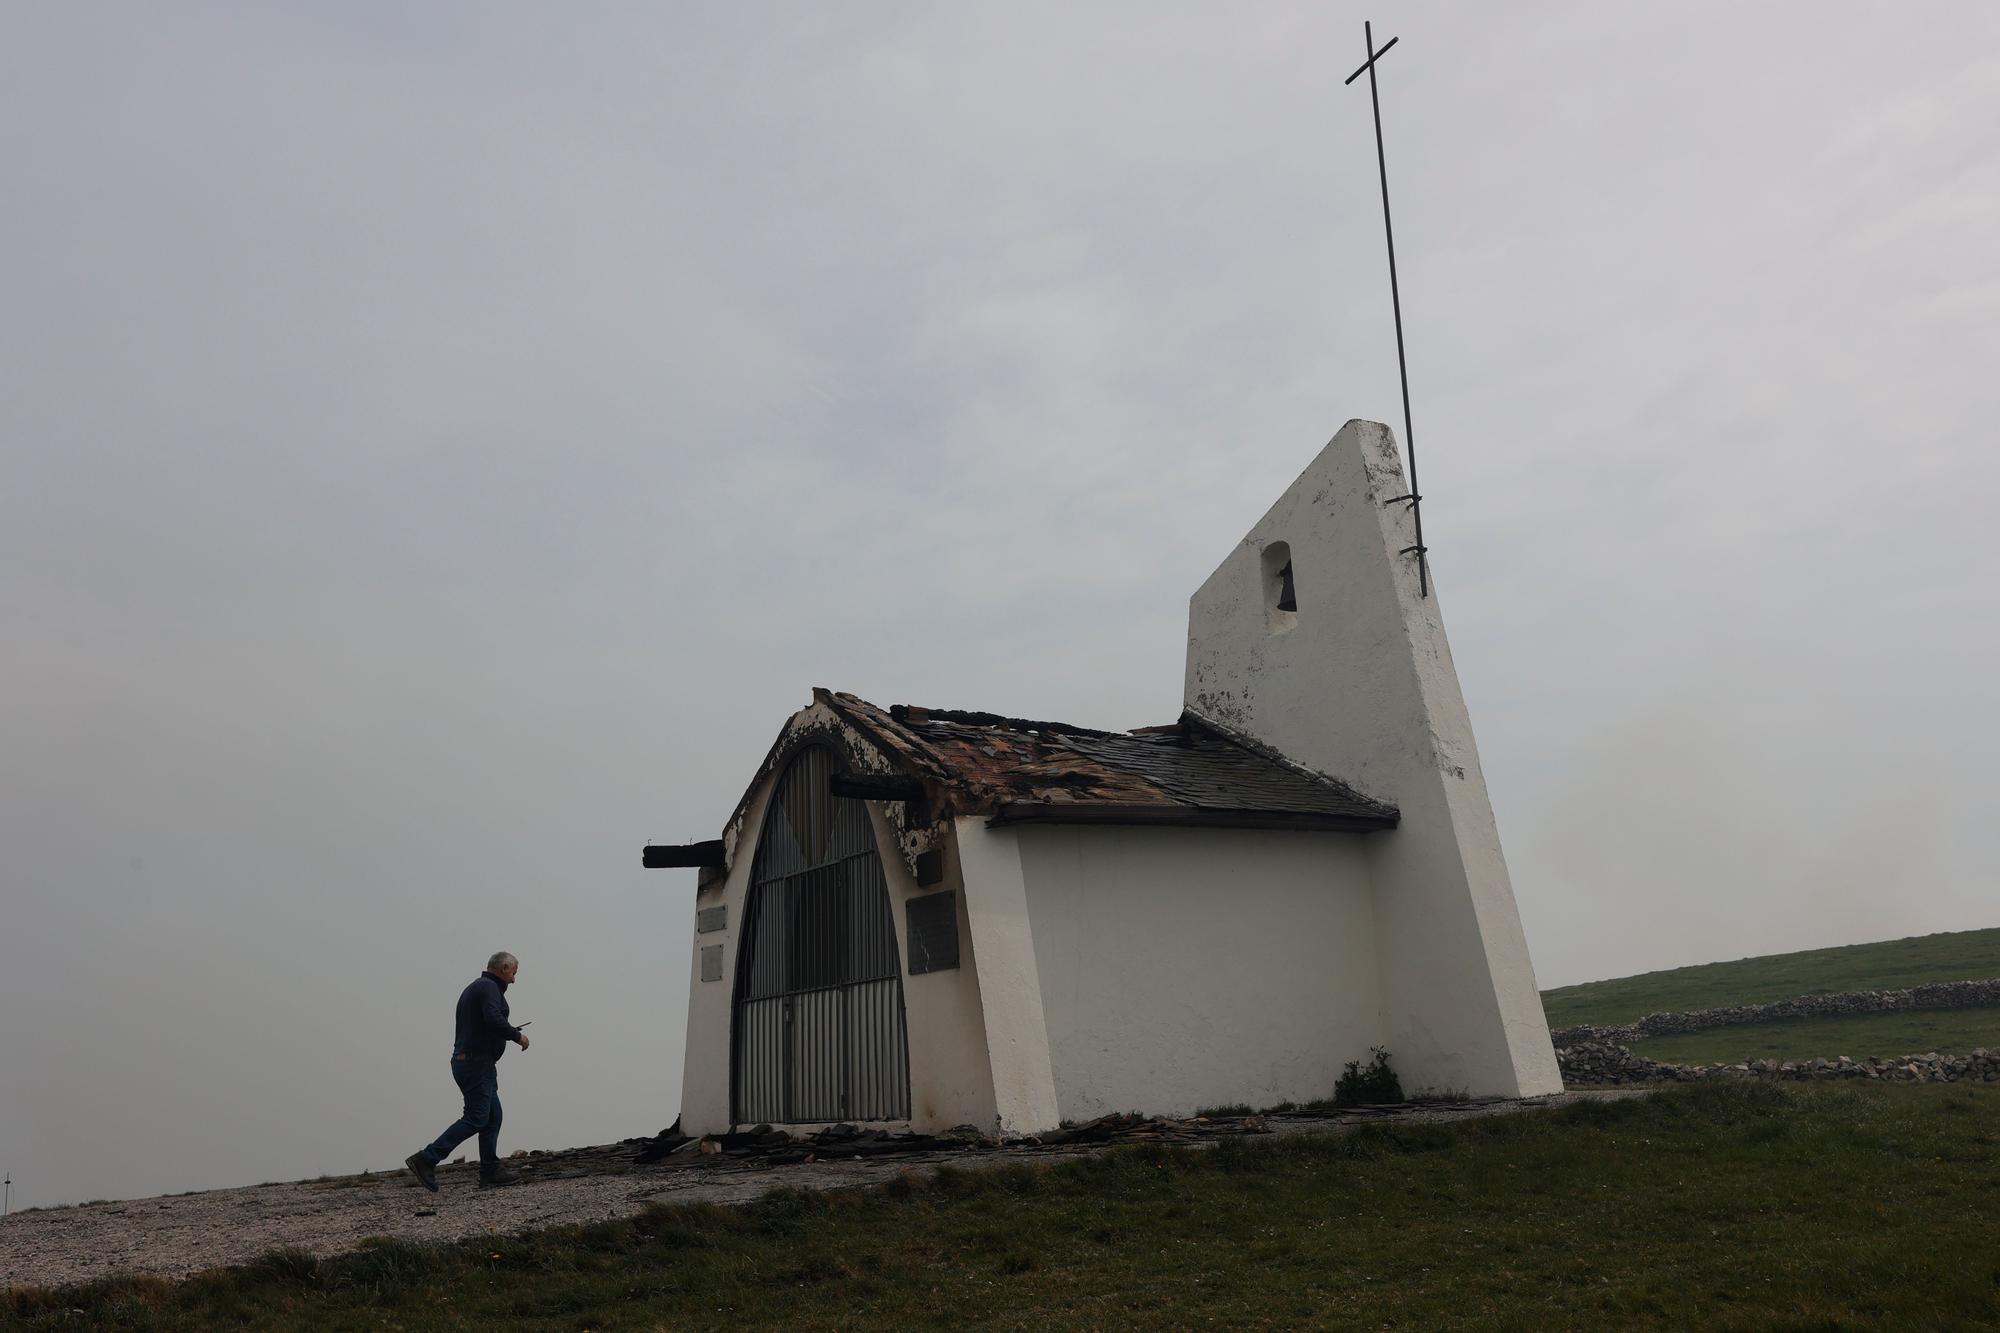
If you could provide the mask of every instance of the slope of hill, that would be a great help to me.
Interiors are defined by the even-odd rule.
[[[1603,1025],[1631,1022],[1649,1013],[1768,1002],[1806,995],[1907,987],[1926,982],[2000,978],[2000,927],[1717,962],[1557,988],[1543,992],[1545,1010],[1552,1029],[1585,1023]]]
[[[0,1289],[0,1326],[27,1330],[120,1329],[639,1328],[1108,1328],[1966,1328],[1991,1326],[1997,1311],[1992,1238],[2000,1229],[2000,1157],[1990,1143],[2000,1088],[1723,1084],[1446,1125],[1366,1124],[1349,1134],[1225,1140],[1209,1151],[1147,1143],[1072,1163],[902,1172],[881,1186],[825,1193],[783,1187],[740,1209],[681,1203],[609,1223],[425,1246],[385,1238],[338,1258],[292,1249],[176,1284],[132,1278],[64,1290]],[[508,1194],[532,1218],[531,1186]]]

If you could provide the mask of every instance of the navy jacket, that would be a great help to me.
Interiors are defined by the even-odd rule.
[[[481,1063],[494,1063],[503,1055],[507,1043],[519,1036],[520,1030],[509,1023],[510,1011],[505,995],[507,984],[490,972],[484,972],[463,990],[456,1004],[456,1032],[453,1057]]]

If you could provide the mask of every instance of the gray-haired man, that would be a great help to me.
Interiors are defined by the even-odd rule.
[[[481,1186],[518,1184],[521,1174],[502,1165],[496,1147],[503,1114],[497,1094],[497,1063],[509,1040],[528,1050],[529,1039],[520,1027],[512,1026],[505,992],[518,975],[518,959],[505,951],[492,954],[483,973],[463,990],[456,1005],[456,1035],[451,1064],[452,1077],[463,1095],[463,1114],[430,1145],[406,1159],[406,1166],[428,1190],[438,1190],[434,1169],[465,1139],[478,1135]]]

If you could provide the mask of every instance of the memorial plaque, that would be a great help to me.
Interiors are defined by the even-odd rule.
[[[906,907],[908,970],[912,975],[957,968],[960,963],[955,890],[908,899]]]

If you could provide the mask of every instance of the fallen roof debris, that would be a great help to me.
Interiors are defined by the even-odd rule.
[[[1195,1143],[1223,1137],[1271,1133],[1271,1119],[1336,1121],[1392,1118],[1418,1109],[1418,1103],[1393,1104],[1205,1116],[1178,1119],[1119,1112],[1038,1135],[1000,1138],[966,1124],[936,1135],[863,1128],[844,1122],[801,1136],[766,1125],[696,1139],[681,1132],[678,1122],[641,1145],[631,1160],[639,1165],[676,1159],[688,1162],[740,1163],[751,1168],[872,1157],[946,1153],[1000,1152],[1146,1142]],[[1483,1098],[1429,1105],[1425,1109],[1448,1110],[1488,1105],[1504,1099]]]
[[[1034,1136],[995,1137],[966,1124],[938,1134],[891,1131],[848,1124],[831,1125],[808,1134],[795,1134],[763,1124],[723,1134],[692,1138],[681,1131],[679,1120],[656,1135],[583,1149],[519,1151],[509,1159],[533,1181],[610,1174],[643,1174],[651,1168],[759,1171],[781,1166],[872,1158],[905,1159],[913,1164],[962,1155],[1062,1153],[1104,1146],[1149,1142],[1198,1145],[1233,1136],[1293,1132],[1376,1121],[1478,1112],[1511,1099],[1485,1097],[1446,1102],[1399,1103],[1341,1107],[1322,1105],[1174,1119],[1126,1113],[1108,1115]],[[1530,1099],[1512,1104],[1530,1108],[1544,1099]]]
[[[1109,1115],[1039,1135],[999,1138],[966,1124],[937,1135],[863,1128],[848,1123],[835,1124],[808,1135],[796,1135],[769,1125],[696,1139],[681,1133],[678,1122],[644,1143],[632,1161],[650,1165],[673,1158],[724,1159],[754,1166],[772,1166],[814,1161],[940,1153],[989,1152],[1150,1141],[1184,1143],[1222,1136],[1270,1133],[1264,1117],[1257,1115],[1231,1115],[1177,1120],[1126,1113]]]

